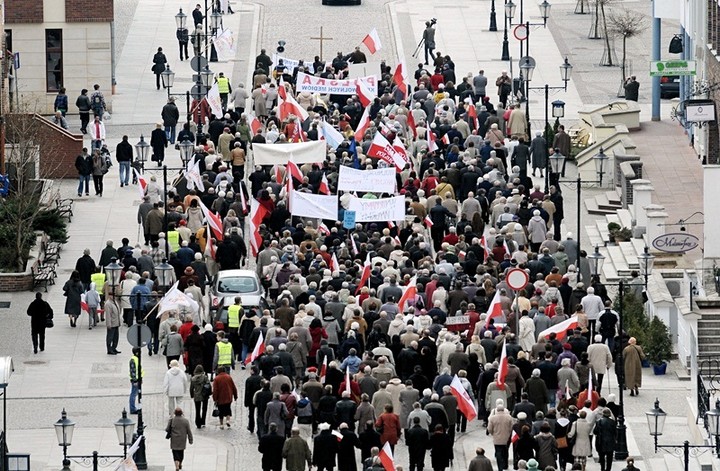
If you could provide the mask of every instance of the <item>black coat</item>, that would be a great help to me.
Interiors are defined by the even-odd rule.
[[[357,471],[357,462],[355,453],[355,449],[361,446],[358,436],[352,431],[348,429],[344,429],[342,432],[342,439],[339,443],[338,448],[338,471]]]
[[[77,260],[75,270],[79,272],[80,276],[80,279],[83,283],[88,284],[91,282],[91,275],[95,272],[96,266],[95,262],[90,255],[84,255]]]
[[[380,434],[376,431],[374,427],[366,428],[364,432],[360,433],[359,438],[361,446],[361,458],[363,461],[369,457],[370,457],[372,448],[375,447],[381,448],[382,446],[380,439]]]
[[[285,443],[285,437],[275,432],[271,432],[259,438],[258,450],[262,455],[262,467],[263,471],[280,470],[282,469],[282,453],[280,453]]]
[[[454,457],[453,452],[453,442],[447,434],[440,432],[435,432],[430,438],[431,459],[432,469],[444,469],[450,466],[450,462]]]
[[[336,465],[336,457],[338,450],[338,442],[336,437],[332,435],[330,429],[324,430],[314,438],[314,447],[312,455],[312,462],[315,466],[327,468],[334,468]]]
[[[164,160],[164,155],[165,149],[168,145],[168,140],[164,130],[159,128],[152,130],[150,143],[152,148],[153,153],[152,157],[152,161],[161,162]]]
[[[31,326],[32,330],[44,330],[46,327],[46,319],[53,319],[53,311],[50,305],[44,299],[36,299],[31,302],[27,310],[27,315],[31,317]]]
[[[416,462],[423,463],[426,451],[430,448],[430,436],[427,430],[426,430],[419,425],[415,425],[406,431],[405,436],[405,441],[408,448],[410,457],[414,459]]]

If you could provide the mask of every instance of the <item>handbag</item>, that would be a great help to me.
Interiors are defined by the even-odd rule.
[[[167,439],[171,439],[172,433],[172,420],[171,418],[166,429],[166,434],[165,438]]]
[[[54,322],[52,318],[46,318],[45,328],[53,328],[54,326]]]
[[[212,413],[212,417],[219,417],[219,410],[217,406],[217,404],[215,404]]]
[[[568,442],[567,437],[563,436],[565,437],[557,437],[556,440],[557,444],[557,448],[561,449],[569,447],[568,446]]]
[[[212,388],[211,383],[207,382],[202,385],[202,387],[201,394],[203,399],[205,400],[209,399],[212,394]]]

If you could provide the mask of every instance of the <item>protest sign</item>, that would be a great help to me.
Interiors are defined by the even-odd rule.
[[[396,171],[392,167],[380,169],[364,170],[359,170],[341,165],[339,173],[338,186],[338,191],[354,191],[384,193],[394,193],[396,186]]]
[[[318,195],[309,193],[299,192],[293,189],[292,198],[292,215],[296,216],[318,218],[324,219],[337,220],[338,214],[338,200],[336,195]]]
[[[356,222],[383,222],[404,220],[405,216],[405,200],[404,196],[395,196],[395,197],[380,199],[374,199],[354,198],[350,200],[348,209],[356,212]]]
[[[375,75],[362,77],[350,80],[346,80],[326,79],[321,77],[317,77],[300,72],[298,72],[296,84],[296,92],[305,92],[339,95],[352,95],[356,94],[357,88],[355,81],[358,80],[362,81],[369,91],[376,96],[378,91],[377,84],[377,78]]]
[[[322,141],[309,141],[309,142],[278,144],[253,144],[252,150],[254,165],[274,165],[278,164],[282,165],[286,164],[288,160],[293,160],[296,164],[313,163],[318,163],[323,162],[326,158],[326,143]]]

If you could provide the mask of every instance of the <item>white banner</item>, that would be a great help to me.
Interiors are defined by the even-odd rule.
[[[405,219],[405,196],[394,196],[396,197],[381,199],[374,199],[354,198],[350,200],[349,210],[356,212],[356,222],[375,222],[398,221]]]
[[[284,68],[287,68],[292,75],[294,70],[299,64],[299,60],[297,60],[281,56],[275,53],[272,56],[273,69],[278,65],[280,60],[282,60]],[[313,64],[314,61],[304,61],[303,64],[306,70],[312,70]]]
[[[338,190],[347,191],[354,191],[384,193],[395,194],[396,182],[396,172],[394,168],[387,168],[367,170],[360,170],[345,166],[341,166],[339,171]]]
[[[313,163],[320,163],[326,160],[326,143],[323,141],[310,141],[309,142],[278,144],[253,144],[252,148],[254,165],[285,165],[291,158],[296,164]]]
[[[226,29],[220,34],[212,40],[216,50],[219,61],[229,61],[235,59],[236,51],[233,34],[230,29]]]
[[[296,216],[317,218],[333,220],[337,220],[338,214],[338,199],[336,195],[323,195],[299,192],[293,189],[292,200],[292,215]]]
[[[182,292],[177,288],[179,282],[176,282],[160,301],[158,311],[158,316],[167,311],[172,310],[178,310],[184,307],[193,313],[197,313],[200,305],[190,296]]]
[[[362,77],[356,79],[346,80],[326,79],[299,72],[297,76],[296,86],[297,92],[301,92],[305,91],[313,93],[344,95],[356,95],[357,87],[354,80],[360,80],[374,96],[377,96],[377,76],[374,75]]]
[[[208,92],[206,98],[207,102],[211,109],[211,111],[215,116],[219,118],[223,116],[222,111],[222,102],[220,97],[219,88],[218,84],[216,82]]]

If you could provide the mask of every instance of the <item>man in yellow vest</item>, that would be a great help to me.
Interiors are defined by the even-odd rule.
[[[223,72],[220,72],[218,77],[215,79],[218,85],[218,89],[220,96],[222,104],[222,109],[223,115],[227,111],[228,96],[232,91],[229,79],[225,77]],[[221,116],[217,118],[222,118]]]
[[[232,346],[226,337],[224,331],[219,331],[217,334],[217,342],[215,348],[213,363],[213,370],[216,372],[219,366],[225,367],[228,372],[232,369],[234,369],[235,363],[235,357]]]
[[[174,224],[170,224],[168,228],[168,232],[166,236],[169,246],[171,252],[177,252],[180,247],[180,234],[175,228]]]
[[[91,274],[91,283],[95,283],[96,290],[102,302],[104,302],[104,287],[106,280],[106,276],[104,272],[99,272]],[[98,311],[100,315],[100,321],[103,322],[105,321],[104,310],[98,305]]]
[[[131,384],[131,391],[129,399],[129,404],[130,414],[138,414],[138,409],[136,405],[136,400],[140,388],[139,386],[139,382],[144,376],[144,369],[141,369],[139,357],[141,350],[137,347],[132,350],[133,355],[129,362],[129,373]]]
[[[241,303],[241,297],[238,296],[234,298],[234,304],[228,307],[228,315],[227,332],[229,341],[233,348],[233,352],[240,355],[241,349],[239,333],[240,321],[244,313]]]

